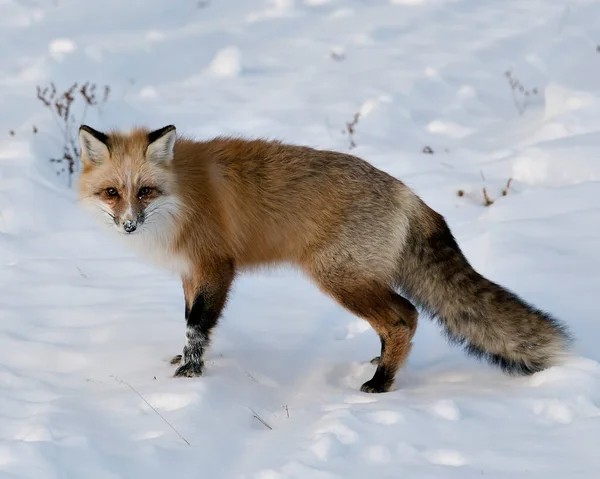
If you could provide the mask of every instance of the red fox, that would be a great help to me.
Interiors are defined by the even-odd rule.
[[[374,376],[360,387],[363,392],[385,392],[392,389],[397,371],[410,354],[418,316],[416,305],[439,321],[452,341],[464,345],[468,353],[487,360],[509,373],[529,375],[555,364],[568,351],[572,338],[565,325],[475,271],[461,251],[443,217],[429,207],[405,184],[356,156],[273,141],[220,138],[199,142],[177,136],[173,124],[154,131],[136,128],[129,133],[115,131],[104,134],[83,124],[79,131],[82,167],[79,183],[80,200],[132,247],[181,276],[185,300],[186,339],[182,354],[174,357],[175,377],[194,377],[203,374],[205,350],[226,302],[236,272],[274,263],[292,264],[300,268],[323,291],[355,315],[366,320],[378,334],[382,345]]]

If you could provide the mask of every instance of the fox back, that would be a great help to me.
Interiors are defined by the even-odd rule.
[[[241,268],[281,262],[303,265],[317,250],[325,256],[351,255],[374,275],[384,275],[390,280],[412,216],[419,212],[420,200],[399,181],[358,158],[340,153],[288,145],[273,141],[218,138],[204,143],[171,137],[175,133],[167,128],[152,137],[147,130],[134,130],[129,136],[114,132],[99,138],[83,130],[84,139],[94,148],[85,150],[80,184],[80,195],[83,202],[92,207],[103,221],[134,246],[141,249],[154,248],[194,262],[198,257],[231,256]],[[336,244],[343,244],[343,250],[336,250]]]

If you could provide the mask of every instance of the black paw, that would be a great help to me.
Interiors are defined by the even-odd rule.
[[[378,357],[374,357],[370,362],[370,363],[375,365],[379,365],[380,361],[380,356],[376,356]]]
[[[360,389],[362,392],[371,393],[382,393],[390,391],[394,381],[381,381],[374,378],[362,384]]]
[[[176,370],[173,377],[198,377],[203,374],[204,366],[203,362],[198,363],[196,362],[187,362],[180,365]]]
[[[182,355],[180,354],[175,356],[170,360],[170,364],[176,366],[180,365],[180,364],[182,360]]]

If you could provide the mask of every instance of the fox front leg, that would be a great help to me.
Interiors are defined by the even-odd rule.
[[[232,261],[218,261],[204,266],[196,273],[183,279],[183,285],[186,302],[185,314],[186,322],[186,339],[182,355],[174,357],[171,362],[179,365],[174,374],[175,377],[193,377],[202,375],[204,368],[204,354],[209,345],[211,332],[217,324],[225,305],[230,287],[234,277],[234,269]]]

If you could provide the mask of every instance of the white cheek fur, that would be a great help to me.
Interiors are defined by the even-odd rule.
[[[114,215],[109,207],[103,202],[98,199],[92,198],[83,198],[80,202],[84,209],[88,211],[102,226],[107,227],[112,227],[116,226],[114,220]]]

